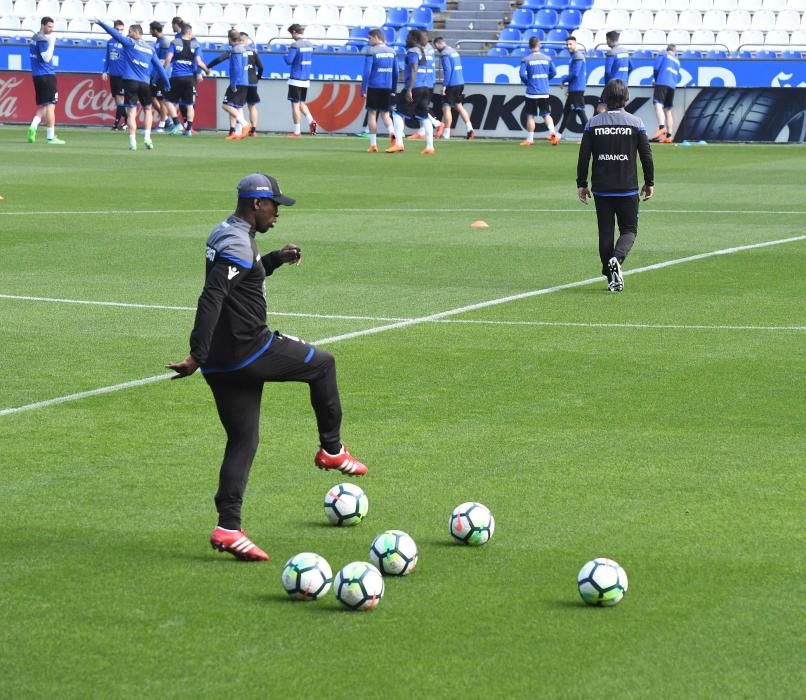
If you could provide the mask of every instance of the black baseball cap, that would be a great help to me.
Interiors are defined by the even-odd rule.
[[[280,187],[278,181],[274,177],[261,173],[253,173],[243,178],[238,184],[237,189],[239,198],[263,198],[270,199],[279,205],[292,206],[296,203],[295,199],[286,196],[281,193]]]

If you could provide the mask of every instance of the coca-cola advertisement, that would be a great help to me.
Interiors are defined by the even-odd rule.
[[[99,126],[110,125],[114,122],[115,104],[108,82],[104,82],[98,74],[60,74],[58,76],[58,102],[56,108],[56,120],[58,125],[92,125]],[[36,110],[33,82],[30,73],[0,71],[0,122],[15,123],[29,123]],[[194,127],[201,129],[216,127],[216,92],[213,80],[200,83],[197,99]]]

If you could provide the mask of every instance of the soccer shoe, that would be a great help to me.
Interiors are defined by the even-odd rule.
[[[395,145],[396,143],[396,137],[394,133],[391,133],[390,135],[390,139],[391,145]]]
[[[35,143],[36,139],[36,128],[32,127],[29,127],[27,131],[27,142],[32,144]]]
[[[405,150],[404,146],[395,144],[385,150],[386,153],[401,153],[405,151]]]
[[[168,133],[171,135],[177,135],[181,134],[184,130],[182,124],[181,124],[177,122],[170,130]]]
[[[255,129],[251,129],[249,133],[249,137],[254,138],[256,138],[258,135]]]
[[[300,133],[290,132],[292,133],[288,133],[287,136],[289,138],[296,138],[301,137],[301,133]]]
[[[183,130],[181,135],[184,137],[191,137],[194,135],[193,134],[192,130],[184,129],[186,130]]]
[[[238,137],[234,132],[229,134],[225,137],[225,140],[231,140],[229,141],[238,140]]]
[[[129,150],[132,151],[136,151],[138,146],[130,144],[129,146]]]
[[[534,141],[527,140],[523,140],[519,145],[523,147],[529,147],[534,146]]]
[[[58,137],[55,137],[47,139],[47,144],[52,145],[65,145],[65,141],[58,138]]]
[[[153,133],[166,133],[166,131],[165,127],[159,127],[159,126],[153,129]],[[115,127],[113,127],[113,130],[115,130]]]
[[[376,145],[371,145],[367,150],[368,153],[378,153],[378,149]]]
[[[349,476],[361,476],[366,474],[368,470],[366,466],[353,457],[348,451],[346,446],[342,445],[340,452],[336,455],[332,455],[321,448],[318,451],[315,456],[314,463],[319,469],[328,470],[337,470]]]
[[[236,140],[243,140],[248,138],[249,136],[249,131],[244,129],[240,134],[236,134]]]
[[[152,141],[149,138],[148,140],[144,140],[144,145],[147,150],[153,150],[154,146]]]
[[[475,132],[473,131],[469,131],[466,135],[465,139],[468,140],[473,140],[477,137],[475,137]]]
[[[443,134],[445,129],[445,124],[441,123],[435,128],[434,133],[434,138],[438,139],[441,138]]]
[[[317,133],[318,125],[316,121],[311,121],[310,125],[309,126],[309,131],[310,135],[316,135]]]
[[[421,151],[422,156],[423,155],[433,155],[435,154],[435,150],[432,146],[431,148],[426,148]]]
[[[549,135],[548,139],[553,146],[557,146],[560,143],[561,137],[559,134],[551,134],[553,135]]]
[[[667,136],[660,140],[661,143],[673,143],[673,139],[671,136]]]
[[[414,133],[416,134],[412,134],[409,138],[411,140],[425,140],[425,136],[418,133]]]
[[[210,540],[211,546],[215,549],[222,552],[228,552],[237,558],[243,561],[270,561],[269,555],[257,546],[248,538],[243,530],[232,531],[217,527],[213,531]]]
[[[608,286],[609,291],[620,292],[624,290],[624,282],[621,268],[617,258],[613,257],[608,261],[608,266],[610,273],[610,282]]]
[[[666,132],[665,128],[661,129],[659,128],[658,130],[650,140],[650,141],[655,142],[659,142],[666,136]]]

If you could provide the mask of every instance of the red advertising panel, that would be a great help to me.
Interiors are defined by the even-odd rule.
[[[114,122],[115,104],[107,83],[98,74],[58,74],[59,101],[56,106],[56,120],[59,125],[110,125]],[[0,71],[0,122],[30,122],[36,110],[33,82],[30,73]],[[201,129],[216,127],[216,113],[217,109],[215,83],[205,81],[199,85],[194,126]]]

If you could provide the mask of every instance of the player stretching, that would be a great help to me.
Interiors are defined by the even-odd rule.
[[[674,93],[680,78],[680,63],[676,55],[676,48],[675,44],[668,44],[665,54],[659,54],[655,61],[653,69],[653,76],[655,84],[653,102],[656,111],[658,122],[658,130],[651,140],[657,142],[672,143]]]
[[[394,143],[394,136],[392,122],[390,115],[392,97],[396,91],[399,69],[394,49],[387,46],[383,32],[376,28],[370,31],[368,37],[369,47],[366,52],[362,77],[361,92],[366,100],[367,118],[370,137],[370,145],[368,152],[377,153],[377,117],[380,113]]]
[[[444,130],[441,137],[446,140],[450,140],[453,117],[452,110],[455,109],[466,125],[466,139],[471,140],[475,138],[474,130],[469,116],[462,102],[464,97],[463,92],[464,84],[463,69],[460,54],[455,49],[448,45],[441,36],[434,39],[434,47],[440,55],[443,74],[443,120]]]
[[[123,66],[123,45],[114,38],[110,38],[106,46],[106,51],[103,63],[102,78],[103,82],[110,81],[110,91],[114,98],[116,106],[116,112],[112,131],[123,130],[123,123],[126,119],[126,112],[124,104],[124,95],[122,78]],[[113,27],[121,32],[125,26],[122,20],[115,20]]]
[[[239,140],[248,137],[247,122],[243,114],[243,108],[249,83],[248,70],[248,60],[240,32],[236,29],[231,29],[228,34],[228,39],[230,44],[229,59],[229,70],[230,82],[221,108],[230,115],[230,129],[226,140]]]
[[[524,113],[527,117],[527,139],[521,142],[521,146],[534,146],[535,117],[539,114],[549,130],[548,140],[554,145],[559,144],[559,138],[556,134],[553,120],[551,116],[549,97],[549,80],[555,76],[556,71],[551,59],[540,51],[541,44],[538,37],[532,36],[529,42],[529,48],[533,52],[523,58],[520,68],[520,78],[526,87]]]
[[[197,91],[197,84],[203,80],[202,71],[210,72],[203,60],[203,56],[200,44],[193,36],[193,30],[191,24],[182,24],[181,38],[172,41],[169,47],[166,61],[171,65],[171,76],[172,88],[165,98],[168,103],[180,107],[185,106],[187,115],[182,135],[188,137],[192,136],[192,127],[195,116],[195,102]]]
[[[206,250],[206,280],[198,302],[195,323],[190,339],[190,353],[183,361],[166,365],[177,373],[177,378],[192,375],[198,367],[212,391],[227,439],[215,502],[218,513],[218,524],[211,536],[211,546],[243,560],[269,560],[268,555],[247,538],[241,527],[241,507],[246,484],[259,441],[260,406],[264,383],[294,381],[308,383],[321,445],[314,458],[317,467],[354,476],[366,474],[367,468],[347,451],[340,438],[342,414],[334,358],[330,353],[268,328],[266,322],[265,278],[284,264],[299,263],[301,250],[293,243],[261,256],[255,240],[256,233],[264,233],[275,225],[279,205],[291,206],[295,200],[283,195],[275,178],[257,172],[242,179],[237,188],[238,198],[235,213],[215,228],[208,238]]]
[[[301,133],[301,115],[304,115],[309,124],[309,133],[314,136],[317,131],[317,124],[308,107],[306,101],[312,67],[313,43],[304,38],[304,28],[298,24],[293,24],[287,28],[294,41],[289,46],[288,52],[284,59],[290,67],[290,76],[288,82],[288,99],[291,103],[292,119],[294,126],[294,131],[288,134],[289,137],[299,137]]]
[[[29,143],[35,143],[38,125],[44,119],[46,123],[47,133],[47,143],[51,145],[63,145],[65,142],[55,136],[55,106],[58,99],[57,81],[53,59],[56,38],[54,32],[54,20],[49,17],[43,17],[41,21],[40,30],[33,35],[30,50],[30,58],[32,75],[34,84],[37,109],[27,133],[27,139]]]
[[[624,284],[621,266],[631,249],[637,236],[639,201],[636,154],[640,157],[645,182],[641,190],[645,202],[654,195],[654,168],[651,150],[644,125],[640,119],[624,110],[630,95],[626,85],[622,80],[612,80],[606,86],[601,96],[608,110],[596,115],[586,124],[580,147],[577,171],[578,198],[585,205],[593,192],[598,223],[599,251],[603,274],[608,278],[608,291],[623,292]],[[586,185],[590,158],[593,159],[591,191]],[[618,221],[619,237],[614,247],[614,218]]]

